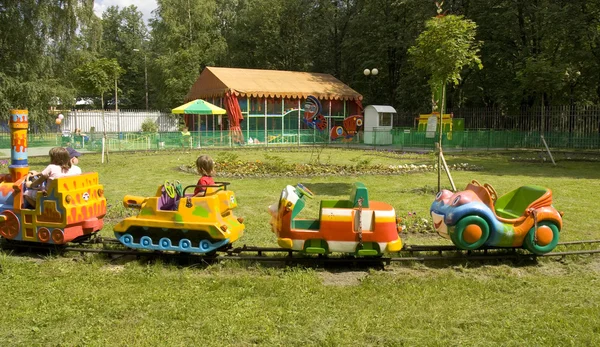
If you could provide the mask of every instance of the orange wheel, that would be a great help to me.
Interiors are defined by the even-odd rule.
[[[64,235],[61,229],[54,229],[51,234],[52,239],[55,244],[63,244],[64,240]]]
[[[6,217],[6,220],[0,224],[0,235],[8,239],[12,239],[16,237],[19,233],[20,229],[20,223],[18,218],[13,212],[9,210],[5,210],[0,214]]]
[[[50,233],[48,229],[43,227],[39,229],[37,234],[38,238],[39,241],[44,242],[48,242],[50,239]]]

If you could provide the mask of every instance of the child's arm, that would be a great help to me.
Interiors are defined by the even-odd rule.
[[[43,174],[40,174],[36,180],[31,183],[30,188],[36,188],[45,181],[48,177],[48,176],[42,173]]]

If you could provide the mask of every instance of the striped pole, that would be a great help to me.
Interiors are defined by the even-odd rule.
[[[28,110],[10,110],[10,121],[11,147],[11,165],[9,166],[9,170],[12,182],[15,182],[26,175],[29,171],[27,148],[28,113]]]

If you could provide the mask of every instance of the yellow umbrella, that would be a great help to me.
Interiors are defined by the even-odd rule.
[[[215,115],[213,114],[221,115],[226,113],[226,110],[201,99],[197,99],[187,103],[171,110],[173,114],[188,114],[211,115]]]

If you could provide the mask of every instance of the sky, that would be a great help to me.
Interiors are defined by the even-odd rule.
[[[128,7],[126,6],[134,5],[142,12],[144,20],[147,24],[149,19],[151,18],[151,12],[157,7],[156,0],[94,0],[94,12],[100,17],[102,17],[102,13],[110,6],[119,6],[119,8]]]

